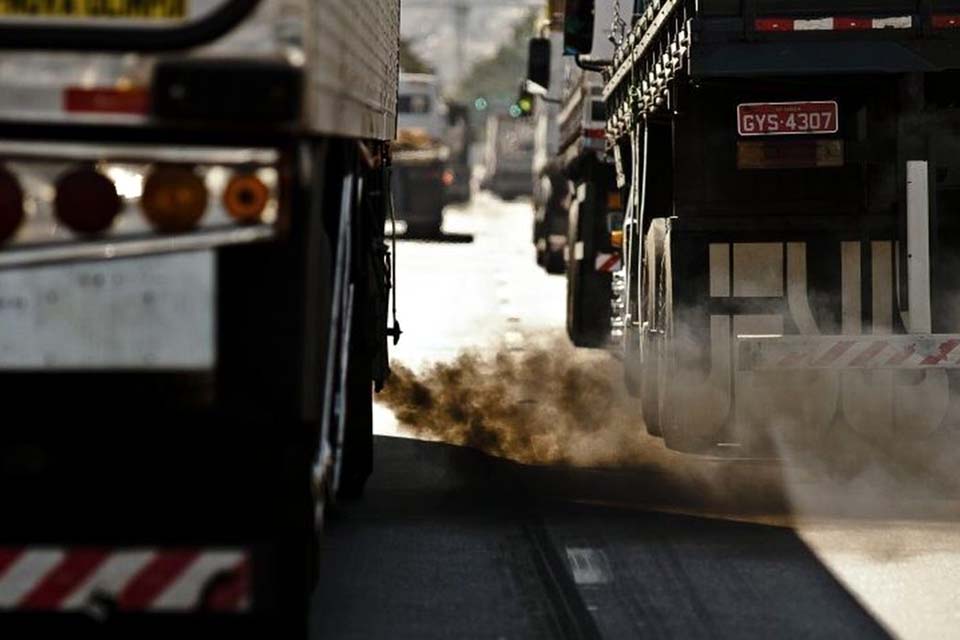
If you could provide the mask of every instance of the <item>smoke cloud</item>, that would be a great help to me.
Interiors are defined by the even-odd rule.
[[[505,349],[491,355],[465,351],[451,363],[436,363],[419,374],[401,364],[393,364],[393,377],[380,399],[412,433],[452,444],[476,448],[490,454],[529,464],[561,464],[583,466],[634,464],[647,456],[651,439],[645,434],[639,405],[626,397],[617,363],[605,354],[578,351],[559,340],[528,351],[515,352]]]
[[[838,424],[820,435],[797,438],[783,435],[807,430],[799,414],[767,412],[763,426],[774,445],[768,460],[734,460],[675,453],[645,431],[640,404],[626,393],[621,364],[608,353],[575,349],[563,338],[534,343],[521,353],[508,349],[465,352],[450,362],[435,363],[417,371],[394,362],[394,376],[378,400],[392,410],[406,432],[419,437],[477,449],[487,454],[542,468],[534,478],[538,491],[598,502],[606,501],[730,515],[768,515],[787,525],[791,518],[810,516],[892,517],[954,519],[957,463],[956,430],[948,429],[928,438],[861,437]],[[801,378],[794,376],[789,387],[796,395]]]

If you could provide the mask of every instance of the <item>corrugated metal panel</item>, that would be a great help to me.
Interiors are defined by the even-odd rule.
[[[320,0],[316,7],[313,50],[308,56],[317,62],[312,66],[310,79],[313,120],[311,124],[320,131],[340,135],[391,140],[395,136],[397,87],[399,63],[400,0]]]
[[[304,67],[307,85],[302,126],[318,134],[390,140],[395,136],[399,51],[400,2],[393,0],[262,0],[255,14],[214,42],[181,55],[284,59]],[[124,114],[78,114],[65,112],[63,94],[70,87],[147,86],[156,56],[108,53],[47,53],[30,51],[0,53],[0,117],[12,120],[52,121],[147,122],[147,117]],[[221,0],[195,0],[191,6],[208,7]]]

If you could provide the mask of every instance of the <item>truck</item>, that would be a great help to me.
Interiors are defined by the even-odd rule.
[[[960,3],[949,1],[642,0],[618,3],[628,14],[615,17],[615,55],[604,68],[607,142],[626,207],[622,225],[608,230],[622,239],[623,268],[613,280],[611,335],[631,392],[640,397],[647,429],[677,451],[714,455],[780,455],[789,447],[824,449],[823,443],[864,440],[889,449],[936,436],[957,419],[951,400],[958,382],[957,239],[953,209],[959,184],[957,91],[960,66]],[[595,46],[588,28],[600,4],[574,1],[567,23],[584,56]]]
[[[387,323],[391,262],[383,231],[390,212],[390,141],[395,137],[400,6],[398,0],[209,0],[193,3],[164,0],[119,0],[110,3],[0,2],[0,368],[6,416],[0,429],[0,635],[10,638],[59,634],[132,638],[212,636],[306,638],[310,589],[316,580],[319,531],[329,502],[360,495],[372,464],[372,395],[387,379]]]
[[[393,155],[393,189],[397,214],[407,224],[406,231],[410,236],[434,237],[441,233],[444,208],[447,202],[448,163],[450,152],[445,140],[447,133],[447,110],[441,95],[438,78],[429,74],[402,73],[399,86],[398,117],[398,133]]]
[[[568,183],[563,177],[558,158],[559,134],[558,113],[562,95],[562,83],[553,79],[562,77],[563,61],[563,4],[561,0],[551,0],[546,8],[546,15],[538,27],[537,37],[531,39],[528,60],[528,71],[523,93],[530,96],[534,131],[532,202],[534,217],[532,236],[537,263],[551,274],[562,274],[565,269],[564,252],[566,244],[566,212],[569,195]]]
[[[530,124],[526,119],[515,115],[500,113],[488,116],[486,126],[486,135],[484,163],[485,171],[481,187],[506,200],[512,200],[530,194],[532,188],[533,144],[534,133]]]
[[[610,297],[612,274],[622,268],[619,246],[609,232],[611,225],[616,226],[623,218],[622,200],[616,183],[612,157],[607,153],[602,68],[613,59],[613,45],[609,38],[613,18],[614,0],[602,0],[597,4],[592,37],[595,43],[590,54],[577,58],[563,53],[568,49],[564,33],[556,41],[542,36],[531,40],[527,82],[543,88],[543,106],[557,105],[556,110],[544,109],[544,117],[556,121],[547,125],[556,129],[558,143],[544,164],[547,183],[544,188],[549,194],[541,223],[539,244],[547,251],[544,262],[547,272],[567,275],[567,332],[572,342],[579,347],[604,348],[610,340],[610,314],[603,310]],[[553,22],[562,32],[564,25],[563,14]],[[558,93],[555,99],[548,98],[548,90]],[[560,58],[555,62],[556,50],[560,50]]]

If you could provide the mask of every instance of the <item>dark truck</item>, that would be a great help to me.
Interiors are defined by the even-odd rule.
[[[732,0],[657,0],[621,5],[633,11],[615,23],[616,54],[605,70],[608,142],[626,205],[623,233],[625,266],[613,283],[613,337],[624,362],[628,387],[642,398],[645,427],[678,451],[741,454],[778,453],[784,444],[812,445],[852,434],[890,447],[940,433],[957,418],[952,409],[960,350],[959,280],[955,270],[960,251],[960,108],[960,1]],[[588,54],[591,46],[585,25],[593,19],[594,2],[571,2],[580,32],[580,53]]]
[[[217,0],[200,3],[118,0],[110,3],[0,3],[0,380],[5,404],[0,439],[0,637],[227,638],[307,638],[310,591],[316,579],[318,535],[329,500],[360,494],[372,465],[372,392],[386,378],[388,260],[383,231],[389,208],[390,142],[395,134],[400,5],[397,0]]]
[[[445,140],[447,130],[446,105],[442,102],[437,78],[433,75],[402,73],[400,79],[398,105],[398,136],[394,146],[392,183],[397,214],[406,224],[408,235],[429,237],[441,234],[444,208],[447,202],[448,163],[450,152]]]

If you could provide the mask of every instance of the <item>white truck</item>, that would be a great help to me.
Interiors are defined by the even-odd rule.
[[[533,180],[532,173],[534,145],[534,131],[527,119],[505,114],[488,115],[486,126],[484,157],[484,176],[481,187],[506,200],[512,200],[531,193]]]
[[[6,413],[0,433],[0,637],[11,638],[61,633],[136,638],[209,635],[213,637],[306,638],[308,599],[316,568],[317,533],[328,498],[359,494],[372,465],[371,395],[387,378],[389,254],[383,235],[389,207],[390,142],[395,136],[399,29],[399,0],[131,0],[58,2],[1,0],[0,5],[0,370]]]

